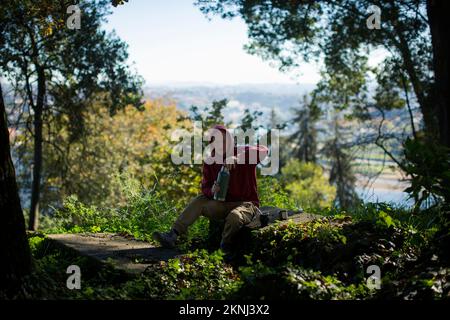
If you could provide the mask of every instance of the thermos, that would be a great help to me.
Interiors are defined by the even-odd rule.
[[[230,172],[226,166],[222,166],[222,167],[218,174],[217,178],[216,183],[219,187],[219,191],[216,191],[214,195],[214,199],[220,201],[225,201],[225,200],[227,193],[230,176]]]

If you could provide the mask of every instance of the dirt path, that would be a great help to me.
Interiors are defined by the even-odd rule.
[[[182,254],[180,251],[155,246],[147,242],[130,239],[120,235],[108,233],[86,233],[82,234],[58,234],[48,235],[49,238],[59,244],[75,250],[82,255],[92,258],[103,263],[110,263],[115,267],[130,273],[141,273],[151,264],[177,257]]]

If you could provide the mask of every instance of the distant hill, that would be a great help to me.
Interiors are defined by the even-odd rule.
[[[213,100],[220,100],[225,98],[229,100],[229,107],[226,117],[226,121],[231,121],[236,122],[245,108],[262,111],[267,118],[272,108],[276,110],[280,118],[284,120],[288,120],[290,116],[290,109],[298,106],[299,101],[302,96],[314,89],[315,85],[311,84],[252,84],[230,85],[222,85],[207,83],[175,83],[164,85],[149,85],[145,87],[144,93],[147,98],[160,98],[173,99],[181,110],[188,110],[193,104],[201,108],[210,105]]]

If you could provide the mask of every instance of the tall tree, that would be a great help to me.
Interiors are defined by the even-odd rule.
[[[202,124],[203,130],[207,130],[216,124],[223,124],[225,123],[223,111],[227,107],[228,101],[226,98],[221,100],[216,100],[212,102],[211,106],[205,107],[203,108],[203,112],[200,112],[198,106],[192,105],[190,108],[191,116],[187,117],[194,121],[200,121]]]
[[[450,98],[448,89],[450,85],[450,68],[449,59],[450,53],[448,31],[450,28],[450,21],[448,18],[448,12],[450,12],[450,3],[447,1],[431,0],[427,0],[427,12],[432,39],[433,51],[434,83],[434,88],[435,102],[437,106],[437,112],[439,120],[439,127],[441,143],[446,146],[450,146]]]
[[[14,292],[19,285],[22,278],[30,272],[31,268],[31,258],[27,238],[25,232],[25,224],[17,186],[14,167],[10,153],[10,146],[8,125],[1,83],[0,84],[0,208],[2,229],[0,233],[0,255],[1,259],[0,268],[0,290],[8,292]]]
[[[332,138],[326,142],[322,150],[323,153],[329,162],[331,167],[330,170],[329,183],[336,186],[336,197],[335,202],[340,208],[347,209],[352,208],[358,201],[358,196],[355,190],[356,177],[353,172],[352,164],[353,158],[347,149],[344,145],[347,139],[344,135],[341,123],[343,119],[339,119],[337,112],[333,118],[330,128],[333,132]]]
[[[263,114],[261,111],[255,110],[252,113],[249,108],[245,108],[244,112],[239,125],[239,128],[243,130],[244,131],[251,129],[256,131],[261,126],[257,124],[257,123],[259,119],[262,115]]]
[[[29,247],[25,231],[25,223],[15,175],[15,171],[10,152],[10,148],[9,131],[6,110],[2,87],[0,82],[0,210],[3,228],[0,237],[0,256],[1,260],[0,269],[0,289],[8,295],[14,295],[20,287],[23,278],[31,272],[32,268],[32,261]],[[11,29],[10,20],[12,18],[10,8],[14,3],[9,2],[1,4],[0,11],[0,54],[0,61],[3,67],[9,60],[15,58],[10,56],[5,56],[8,51],[4,49],[11,44],[8,43],[7,29]],[[113,5],[122,4],[123,1],[113,0]],[[27,89],[31,88],[28,82]],[[29,6],[32,1],[28,1]]]
[[[16,86],[21,88],[25,99],[33,112],[28,115],[32,118],[32,129],[34,144],[34,154],[29,229],[33,230],[38,227],[39,204],[42,181],[42,168],[44,164],[43,145],[44,141],[43,128],[48,113],[66,114],[70,116],[73,132],[79,132],[82,128],[83,113],[87,112],[86,106],[101,93],[105,104],[109,106],[111,113],[127,104],[140,104],[140,80],[130,72],[126,64],[128,57],[125,44],[113,35],[101,30],[101,24],[108,13],[110,2],[105,0],[91,1],[81,1],[79,5],[81,16],[81,24],[79,29],[72,29],[65,25],[68,18],[67,10],[72,1],[42,0],[36,1],[20,0],[2,5],[1,19],[2,39],[3,45],[0,49],[0,68]]]
[[[311,162],[316,163],[317,159],[317,145],[318,133],[317,122],[321,115],[321,111],[317,104],[316,105],[314,94],[310,102],[306,94],[303,98],[302,104],[300,108],[294,110],[294,117],[291,122],[297,126],[297,130],[293,133],[289,139],[289,142],[294,143],[293,152],[293,156],[298,159],[305,162]]]

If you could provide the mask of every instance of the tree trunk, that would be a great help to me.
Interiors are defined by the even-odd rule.
[[[450,147],[450,133],[449,129],[450,121],[450,108],[449,85],[449,55],[450,55],[448,38],[449,22],[448,14],[450,11],[449,1],[439,0],[427,0],[427,11],[432,39],[433,53],[434,73],[435,77],[434,90],[433,94],[439,123],[439,132],[440,142],[445,146]]]
[[[14,291],[20,284],[20,279],[31,271],[31,258],[30,251],[25,231],[25,224],[19,197],[14,168],[10,153],[9,133],[4,102],[2,92],[1,83],[0,86],[0,219],[2,227],[0,233],[0,290],[8,292]]]
[[[33,175],[31,201],[28,230],[34,230],[38,229],[39,213],[40,189],[41,185],[42,157],[42,142],[43,138],[42,125],[42,114],[44,106],[45,88],[45,74],[43,68],[38,67],[38,93],[36,105],[34,109],[34,150]]]

